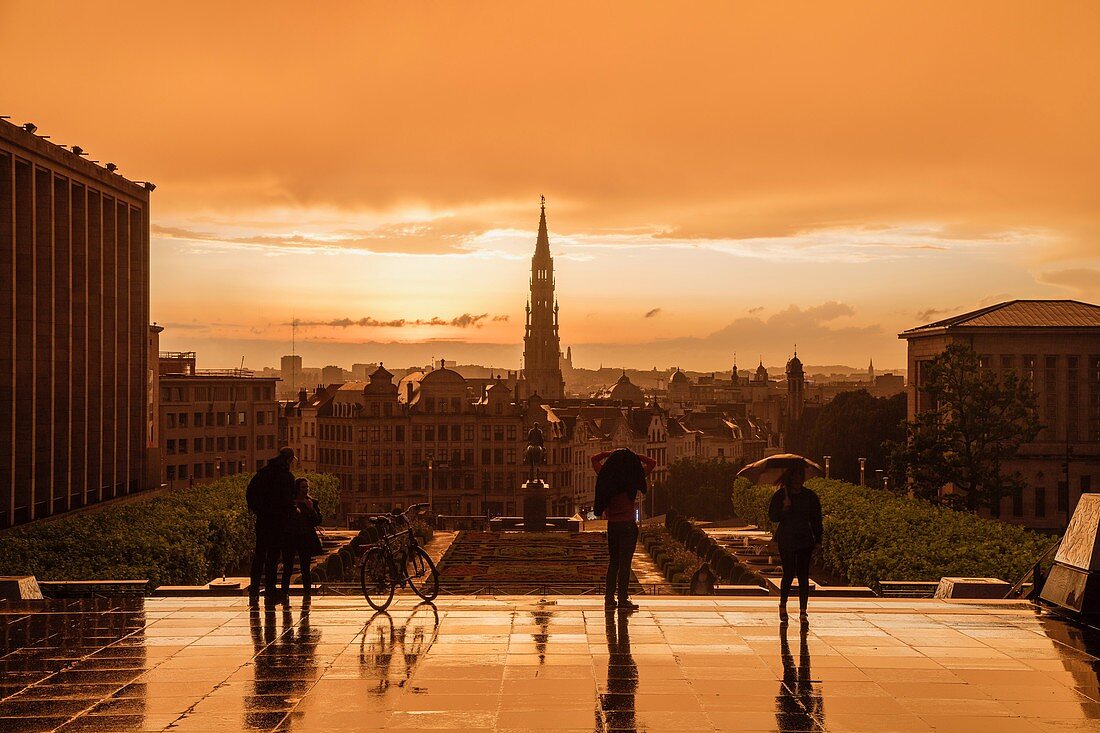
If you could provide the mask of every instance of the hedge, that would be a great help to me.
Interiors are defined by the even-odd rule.
[[[994,577],[1013,582],[1026,573],[1052,541],[1049,537],[1020,527],[937,506],[921,500],[907,498],[879,489],[858,486],[837,480],[816,479],[806,482],[820,497],[824,515],[824,532],[820,560],[829,570],[847,579],[852,584],[873,586],[880,580],[934,581],[946,576]],[[775,486],[755,486],[742,478],[735,482],[733,493],[734,509],[738,517],[770,530],[774,528],[766,513]]]
[[[0,535],[0,574],[33,575],[42,580],[148,579],[151,585],[202,585],[223,573],[234,573],[246,568],[253,548],[253,518],[245,506],[244,492],[251,475],[237,475],[194,487],[174,490],[122,504],[11,529]],[[323,517],[332,518],[338,509],[339,481],[330,475],[306,474],[312,484],[311,493],[319,500]]]

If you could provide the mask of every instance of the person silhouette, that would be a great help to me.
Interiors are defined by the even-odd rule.
[[[629,613],[607,613],[605,615],[605,632],[609,655],[608,660],[606,691],[598,696],[599,707],[596,711],[596,731],[637,731],[636,700],[639,677],[638,666],[631,653],[629,634]]]
[[[810,657],[808,646],[808,629],[803,625],[800,630],[800,657],[796,666],[787,635],[787,626],[781,628],[781,659],[783,667],[783,677],[776,699],[776,727],[782,733],[800,733],[825,731],[823,701],[811,678]]]

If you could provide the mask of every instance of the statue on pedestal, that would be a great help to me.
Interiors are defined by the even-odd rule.
[[[524,463],[530,466],[529,478],[524,485],[523,515],[524,515],[523,527],[525,531],[544,531],[547,527],[546,520],[547,484],[539,476],[539,466],[545,463],[546,455],[543,432],[537,422],[530,430],[527,437],[528,443],[524,453]]]

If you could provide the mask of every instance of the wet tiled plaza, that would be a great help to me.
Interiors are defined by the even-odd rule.
[[[1100,731],[1100,635],[1015,602],[971,603],[918,600],[829,600],[816,603],[808,629],[793,623],[783,634],[770,599],[713,599],[641,598],[641,610],[630,615],[605,614],[597,597],[443,598],[433,607],[402,596],[388,613],[376,614],[360,599],[321,597],[304,611],[296,598],[288,610],[250,612],[243,598],[52,601],[44,605],[0,605],[3,634],[0,692],[0,731],[251,731],[492,730],[997,731]]]

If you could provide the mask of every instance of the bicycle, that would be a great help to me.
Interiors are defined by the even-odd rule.
[[[390,606],[397,586],[404,588],[407,584],[422,600],[431,601],[437,597],[440,585],[439,574],[434,563],[418,542],[413,531],[409,515],[414,512],[418,514],[430,506],[425,503],[412,505],[403,512],[394,511],[371,519],[380,534],[379,540],[364,551],[360,563],[360,576],[363,593],[370,606],[376,610],[383,611]]]

